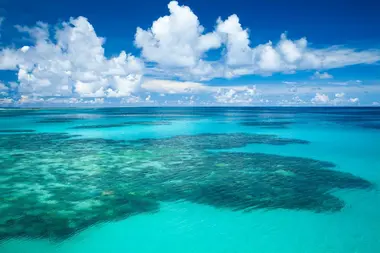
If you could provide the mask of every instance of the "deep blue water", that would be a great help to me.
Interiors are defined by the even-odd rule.
[[[52,252],[67,253],[90,252],[129,252],[133,253],[160,252],[293,252],[380,252],[380,158],[380,108],[326,108],[320,107],[304,108],[186,107],[182,108],[108,108],[84,109],[2,109],[0,115],[0,252]]]

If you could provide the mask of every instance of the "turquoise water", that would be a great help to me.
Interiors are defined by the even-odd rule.
[[[304,252],[380,252],[380,158],[380,109],[371,108],[120,108],[98,109],[0,110],[0,252],[57,252],[62,253],[99,252]]]

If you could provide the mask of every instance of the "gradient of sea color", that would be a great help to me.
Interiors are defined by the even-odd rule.
[[[0,109],[0,253],[80,253],[84,252],[133,253],[162,252],[169,253],[276,252],[352,252],[369,253],[380,252],[380,108],[244,108],[118,108],[96,109]]]

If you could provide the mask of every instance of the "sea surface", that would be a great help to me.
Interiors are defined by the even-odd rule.
[[[150,252],[181,253],[218,253],[287,252],[375,253],[380,251],[380,108],[308,108],[189,107],[185,108],[9,109],[0,109],[0,253],[146,253]]]

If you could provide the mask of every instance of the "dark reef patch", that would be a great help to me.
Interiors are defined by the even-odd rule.
[[[360,127],[372,129],[380,130],[380,122],[371,122],[373,123],[369,123],[359,124]]]
[[[27,116],[35,112],[35,110],[27,109],[4,109],[0,110],[0,118],[17,117]]]
[[[307,145],[308,141],[281,138],[274,135],[246,134],[242,133],[185,135],[159,139],[142,139],[128,142],[97,138],[93,139],[71,138],[78,137],[62,133],[28,133],[12,134],[0,134],[0,239],[19,237],[44,238],[55,240],[63,240],[84,229],[97,223],[123,219],[132,215],[159,211],[160,201],[176,201],[183,200],[236,211],[251,211],[257,209],[274,209],[279,208],[320,212],[335,212],[341,210],[345,204],[342,200],[330,193],[337,189],[368,189],[372,186],[370,182],[350,174],[333,170],[334,164],[327,162],[304,158],[255,153],[208,151],[212,150],[236,148],[251,144],[287,145],[292,144]]]
[[[229,134],[209,134],[187,135],[183,135],[175,136],[170,138],[154,139],[140,139],[136,141],[132,141],[132,143],[143,145],[156,148],[175,147],[179,146],[183,149],[193,149],[197,150],[212,149],[226,149],[242,147],[248,144],[265,144],[276,145],[299,144],[307,144],[310,142],[303,140],[295,139],[281,138],[275,135],[257,134],[235,133],[231,133]]]
[[[265,128],[287,128],[289,125],[295,123],[291,121],[246,121],[244,122],[239,123],[244,126],[249,126]]]
[[[42,124],[50,123],[54,124],[55,123],[70,123],[80,119],[76,118],[72,118],[62,117],[54,117],[52,118],[47,118],[37,121],[37,123],[44,123]]]
[[[122,127],[126,126],[143,125],[147,126],[162,125],[168,125],[172,124],[168,121],[129,121],[131,122],[126,122],[114,124],[109,124],[89,125],[82,125],[73,127],[70,129],[94,129],[109,128]]]
[[[0,133],[30,133],[35,132],[35,130],[27,129],[0,129]]]
[[[354,115],[348,114],[349,115],[342,114],[344,115],[331,115],[323,117],[323,120],[337,124],[345,126],[356,127],[366,128],[373,129],[380,129],[380,115],[377,110],[371,115],[364,111]]]

